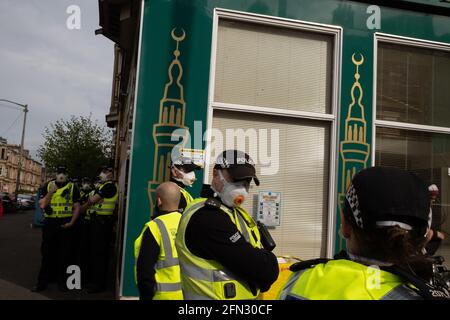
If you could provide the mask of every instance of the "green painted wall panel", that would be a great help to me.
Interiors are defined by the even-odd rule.
[[[131,171],[131,180],[126,231],[123,289],[120,295],[127,296],[137,296],[137,291],[134,283],[133,268],[134,264],[133,243],[150,215],[150,203],[148,195],[149,182],[154,178],[155,152],[155,140],[153,136],[153,125],[158,123],[160,114],[160,102],[164,94],[164,87],[169,80],[168,69],[174,58],[173,52],[177,46],[171,35],[172,28],[176,28],[175,34],[180,35],[184,29],[186,36],[179,44],[180,55],[179,60],[183,68],[183,72],[180,82],[184,89],[185,113],[185,125],[193,132],[195,120],[203,121],[203,131],[206,126],[213,11],[215,7],[339,26],[343,27],[343,38],[339,119],[338,170],[338,191],[337,198],[341,199],[345,184],[344,172],[358,170],[371,163],[371,155],[363,153],[369,151],[372,138],[373,60],[373,35],[374,31],[450,43],[450,19],[446,17],[426,15],[421,13],[381,7],[381,28],[377,30],[368,30],[366,23],[370,15],[366,11],[369,5],[358,2],[331,0],[240,0],[226,1],[186,0],[146,0],[145,5],[135,123]],[[357,62],[364,56],[364,62],[359,67],[359,81],[362,91],[362,100],[358,105],[358,98],[361,94],[361,89],[353,89],[355,98],[354,109],[355,114],[361,114],[360,104],[364,109],[364,121],[347,121],[349,108],[352,103],[352,88],[355,83],[356,66],[352,60],[353,54]],[[365,143],[353,144],[345,141],[346,125],[353,128],[355,124],[366,128]],[[193,194],[198,194],[200,186],[198,182],[193,190]],[[339,250],[342,242],[337,239],[335,250]],[[339,218],[336,225],[336,232],[339,225]],[[348,161],[344,162],[343,153]],[[352,162],[351,159],[364,161]],[[201,175],[197,178],[202,181]]]

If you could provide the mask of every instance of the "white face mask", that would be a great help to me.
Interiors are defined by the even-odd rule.
[[[89,190],[90,188],[90,184],[85,183],[85,184],[82,185],[82,189],[85,190]]]
[[[102,182],[104,182],[108,180],[108,174],[107,174],[103,172],[101,172],[99,176]]]
[[[192,186],[196,180],[195,172],[194,171],[188,172],[190,173],[185,173],[180,170],[176,169],[177,171],[181,173],[182,177],[183,178],[173,178],[177,181],[178,181],[182,182],[185,186],[193,187]]]
[[[58,173],[60,174],[57,174],[56,178],[56,182],[61,183],[63,183],[67,181],[67,175],[63,173]]]
[[[219,169],[219,177],[223,184],[223,188],[221,192],[218,192],[215,190],[219,195],[224,204],[230,207],[234,207],[241,206],[242,204],[249,195],[245,187],[245,184],[241,182],[230,182],[226,181]]]

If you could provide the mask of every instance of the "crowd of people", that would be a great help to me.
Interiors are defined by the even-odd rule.
[[[199,197],[193,197],[188,190],[196,180],[195,171],[201,168],[186,157],[175,158],[170,166],[171,178],[158,186],[155,192],[153,214],[135,242],[135,278],[141,300],[257,300],[261,293],[268,291],[279,276],[278,260],[273,251],[275,245],[266,229],[243,209],[242,205],[248,198],[251,183],[260,184],[254,162],[248,154],[237,150],[226,150],[216,159],[212,172],[211,184],[205,184]],[[293,264],[289,269],[293,272],[276,297],[283,300],[328,299],[388,300],[399,299],[450,299],[448,288],[433,282],[433,262],[431,258],[444,234],[431,228],[432,214],[431,205],[436,196],[434,186],[429,187],[415,174],[401,169],[382,167],[372,167],[363,170],[355,175],[346,193],[340,214],[340,233],[346,240],[346,251],[340,252],[332,259],[319,258]],[[50,282],[56,281],[60,290],[67,291],[68,265],[80,265],[83,285],[92,293],[105,290],[116,206],[118,199],[118,188],[113,179],[113,167],[104,166],[96,179],[83,178],[78,184],[70,180],[65,166],[57,167],[55,178],[43,185],[39,204],[44,213],[41,250],[42,260],[37,283],[32,291],[44,291]]]
[[[273,246],[264,246],[266,234],[241,205],[248,198],[250,183],[260,184],[254,162],[246,153],[236,150],[223,151],[217,159],[213,168],[211,185],[205,185],[199,198],[192,197],[185,188],[193,184],[197,167],[182,159],[173,164],[171,181],[163,183],[156,190],[154,215],[135,242],[136,272],[136,282],[141,300],[176,299],[199,300],[259,299],[260,293],[268,291],[279,275],[278,259],[272,252]],[[292,275],[277,295],[282,300],[327,299],[389,300],[398,299],[450,299],[449,289],[431,282],[433,266],[430,258],[431,252],[426,252],[427,244],[440,233],[431,229],[432,216],[430,191],[425,183],[417,175],[401,169],[382,167],[371,167],[363,170],[355,175],[347,191],[340,216],[341,225],[340,231],[347,243],[347,250],[339,253],[332,259],[316,259],[293,264],[290,268]]]
[[[81,277],[80,281],[90,294],[104,291],[107,286],[107,278],[110,253],[110,248],[115,218],[115,210],[118,199],[118,188],[113,179],[113,168],[109,166],[101,167],[99,176],[93,179],[86,177],[78,181],[70,180],[66,166],[57,166],[55,178],[47,182],[40,190],[39,206],[43,211],[44,221],[42,229],[42,235],[41,252],[42,258],[36,286],[31,289],[35,292],[46,290],[49,283],[56,282],[60,291],[68,291],[67,280],[71,274],[67,271],[69,266],[79,266]]]

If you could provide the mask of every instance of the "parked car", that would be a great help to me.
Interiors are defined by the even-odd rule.
[[[18,211],[18,206],[16,202],[9,193],[5,192],[0,192],[0,199],[2,200],[3,210],[4,208],[4,213],[14,213]]]
[[[18,194],[17,200],[20,208],[23,210],[25,210],[34,209],[35,203],[35,196],[28,194]]]

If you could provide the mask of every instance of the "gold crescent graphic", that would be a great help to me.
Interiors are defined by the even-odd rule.
[[[364,56],[360,53],[361,59],[358,61],[355,60],[355,52],[352,56],[352,60],[354,64],[358,66],[362,64],[363,64],[364,60]]]
[[[172,38],[176,41],[180,42],[184,40],[186,35],[184,29],[181,29],[183,33],[182,34],[181,36],[176,36],[175,33],[176,28],[173,28],[171,34]]]

